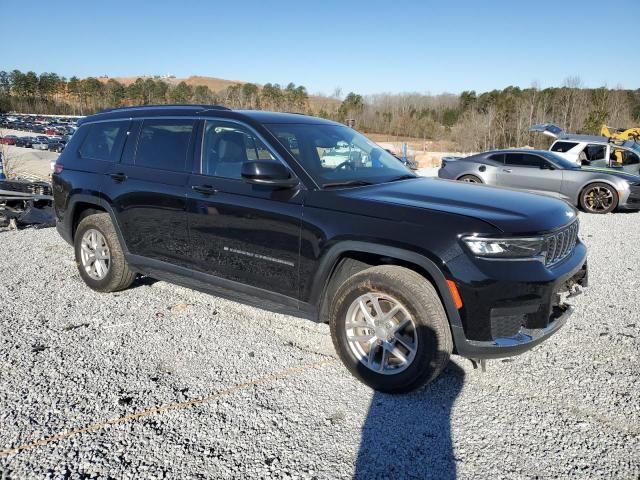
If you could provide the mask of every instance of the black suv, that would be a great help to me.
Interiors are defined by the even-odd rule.
[[[474,360],[510,356],[525,351],[557,331],[571,314],[572,307],[564,302],[565,292],[576,293],[587,281],[586,247],[579,241],[577,211],[567,203],[549,197],[479,185],[418,177],[384,150],[353,129],[331,121],[295,114],[227,110],[216,106],[178,105],[115,109],[84,118],[54,167],[53,182],[58,231],[74,248],[80,275],[90,288],[108,293],[129,287],[138,273],[199,289],[271,310],[328,322],[336,350],[348,369],[363,382],[378,390],[392,392],[410,391],[434,379],[443,370],[452,352]]]

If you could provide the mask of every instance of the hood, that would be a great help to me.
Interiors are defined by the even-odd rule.
[[[566,202],[552,197],[485,185],[468,183],[432,178],[417,178],[408,180],[387,183],[360,188],[346,189],[341,192],[345,196],[361,200],[398,205],[472,217],[487,222],[503,232],[516,234],[545,232],[564,226],[577,216],[577,210]]]

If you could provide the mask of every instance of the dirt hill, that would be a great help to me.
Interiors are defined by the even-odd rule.
[[[145,79],[152,78],[156,80],[161,79],[175,86],[182,81],[191,86],[204,85],[208,87],[213,93],[218,92],[232,85],[241,85],[248,82],[237,80],[230,80],[213,77],[203,76],[190,76],[186,78],[179,78],[171,76],[141,76],[111,77],[106,76],[98,77],[100,81],[106,82],[111,78],[125,85],[133,84],[139,78]],[[317,112],[321,110],[332,111],[339,107],[340,101],[333,98],[319,96],[313,95],[309,95],[309,103],[312,111]],[[263,85],[256,84],[260,87]]]

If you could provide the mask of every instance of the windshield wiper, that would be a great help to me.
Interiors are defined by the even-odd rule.
[[[371,185],[374,183],[361,180],[352,180],[348,181],[336,182],[326,183],[322,185],[323,188],[327,188],[347,186],[364,186]]]
[[[399,176],[391,179],[386,182],[393,182],[402,180],[409,179],[417,178],[417,176],[415,175],[404,174],[404,175]]]

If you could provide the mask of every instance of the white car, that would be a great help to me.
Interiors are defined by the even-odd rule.
[[[615,142],[607,137],[595,135],[583,135],[567,133],[556,125],[548,123],[533,125],[529,131],[540,132],[555,139],[549,150],[579,165],[585,165],[596,168],[611,168],[628,172],[636,175],[640,174],[640,144],[630,140],[622,142]]]
[[[49,146],[48,142],[41,139],[35,139],[35,137],[32,144],[32,148],[38,150],[48,150]]]

